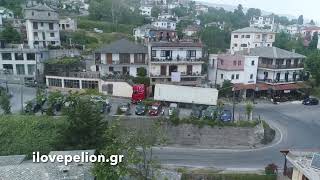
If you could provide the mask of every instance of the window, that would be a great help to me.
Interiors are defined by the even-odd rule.
[[[234,81],[235,76],[233,73],[231,76],[232,81],[233,79]]]
[[[239,77],[239,74],[236,74],[236,78],[238,81]]]
[[[53,30],[54,29],[53,26],[54,28],[53,23],[49,23],[49,30]]]
[[[38,38],[38,32],[34,32],[34,34],[33,32],[34,38]]]
[[[51,13],[49,11],[48,16],[51,16]]]
[[[251,64],[253,67],[255,65],[255,61],[252,61]]]
[[[247,44],[241,44],[241,47],[247,47]]]
[[[145,64],[145,54],[140,53],[138,54],[134,54],[134,63],[141,64]]]
[[[119,56],[120,64],[130,64],[130,54],[128,53],[120,53]]]
[[[82,83],[82,88],[85,89],[98,89],[98,81],[87,81],[83,80]]]
[[[156,57],[156,50],[152,50],[151,56],[154,57]]]
[[[188,50],[187,53],[187,58],[194,57],[196,57],[196,51],[194,50]]]
[[[258,47],[258,44],[255,44],[255,47]]]
[[[220,64],[223,65],[224,64],[224,60],[220,59]]]
[[[161,51],[161,57],[166,57],[166,51],[162,50]]]
[[[16,70],[18,75],[25,75],[25,71],[24,64],[16,64]]]
[[[253,78],[253,74],[251,74],[250,77],[251,81]]]
[[[57,43],[55,41],[51,41],[51,45],[55,45]]]
[[[238,38],[238,35],[234,35],[234,38]]]
[[[256,35],[256,39],[260,39],[261,36],[260,35]]]
[[[49,86],[58,87],[62,87],[62,80],[60,79],[50,79],[52,78],[48,79]]]
[[[33,64],[29,64],[27,65],[28,71],[28,75],[35,75],[36,70],[36,66]]]
[[[32,16],[34,16],[34,12],[32,10]]]
[[[237,61],[233,61],[233,65],[236,66],[237,65]]]
[[[50,37],[55,37],[55,34],[54,33],[50,33]]]
[[[71,26],[68,24],[66,24],[66,27],[69,28]]]
[[[2,60],[12,60],[12,58],[11,53],[2,53]]]
[[[27,60],[36,60],[35,55],[35,53],[27,53]]]
[[[79,80],[64,80],[64,86],[67,88],[80,88],[79,84]]]
[[[250,38],[250,35],[246,35],[246,38]]]
[[[41,27],[45,26],[44,25],[43,21],[42,23],[41,21]]]
[[[270,34],[269,39],[273,39],[273,35],[271,35]]]
[[[38,23],[37,22],[33,22],[33,29],[38,29]]]
[[[23,53],[15,53],[15,60],[24,60]]]
[[[270,44],[267,44],[268,47],[270,47]]]
[[[245,35],[241,35],[241,38],[245,38]]]
[[[13,65],[11,64],[3,64],[3,69],[6,69],[7,70],[9,74],[13,74]]]
[[[223,76],[223,74],[220,75],[221,79],[225,78]]]
[[[239,45],[236,43],[235,42],[234,47],[237,47]]]
[[[114,71],[114,67],[110,66],[109,68],[109,72],[113,72]]]
[[[241,61],[238,61],[238,66],[239,66],[243,63]]]

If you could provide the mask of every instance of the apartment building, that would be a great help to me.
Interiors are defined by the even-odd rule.
[[[152,21],[152,25],[158,28],[166,29],[175,30],[176,30],[176,22],[168,19],[159,19],[155,20],[153,23]]]
[[[258,56],[250,56],[231,54],[210,54],[209,57],[208,78],[211,82],[213,84],[222,86],[221,85],[227,80],[231,81],[231,83],[236,84],[256,84],[257,74],[258,60]]]
[[[160,83],[168,84],[189,85],[194,85],[192,86],[200,85],[202,80],[205,76],[202,72],[202,66],[204,62],[202,58],[203,56],[202,52],[203,44],[196,42],[153,42],[149,47],[149,54],[151,60],[149,66],[151,80],[153,84]]]
[[[275,42],[275,32],[269,31],[271,30],[266,30],[252,27],[248,27],[242,29],[236,30],[231,33],[231,37],[230,50],[232,54],[237,51],[239,51],[257,47],[272,47],[274,42]]]
[[[125,39],[121,39],[105,46],[97,50],[94,55],[95,61],[95,66],[94,70],[100,72],[101,75],[124,75],[137,76],[137,68],[144,68],[148,71],[148,47],[129,41]]]
[[[272,16],[255,16],[257,17],[252,17],[250,21],[250,27],[266,29],[274,31],[275,30],[275,26],[274,19]]]
[[[30,48],[45,48],[49,46],[60,46],[61,44],[60,39],[59,16],[57,12],[46,5],[44,4],[39,4],[37,5],[32,7],[28,7],[24,9],[24,12],[26,21],[26,25],[28,44]]]
[[[0,51],[0,66],[2,70],[6,70],[6,74],[10,74],[11,77],[15,76],[18,77],[31,77],[35,79],[37,75],[42,74],[43,72],[43,67],[42,62],[48,59],[48,50],[17,48],[1,48]]]

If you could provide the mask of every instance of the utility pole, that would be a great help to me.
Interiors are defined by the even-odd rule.
[[[234,123],[235,120],[235,88],[232,88],[233,94],[233,110],[232,119]]]
[[[24,108],[23,105],[23,80],[21,75],[20,78],[20,83],[21,87],[20,92],[21,90],[20,94],[21,92],[21,111],[22,113]]]

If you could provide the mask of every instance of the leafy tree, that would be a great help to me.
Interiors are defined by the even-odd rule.
[[[11,26],[12,25],[7,25],[4,29],[0,34],[1,38],[5,40],[6,42],[11,43],[21,43],[21,36],[18,31]]]
[[[160,7],[156,6],[154,6],[151,11],[151,16],[157,18],[161,12],[161,11]]]
[[[103,139],[103,133],[107,127],[107,123],[103,119],[98,109],[94,106],[92,104],[89,100],[81,98],[76,95],[71,95],[70,104],[66,110],[67,114],[67,124],[66,129],[62,134],[62,146],[73,149],[87,149],[94,148],[94,149],[98,148],[102,145]]]
[[[303,15],[300,15],[297,22],[299,25],[303,25],[304,21]]]
[[[274,45],[275,47],[279,47],[279,48],[291,51],[293,49],[295,49],[297,52],[302,53],[304,51],[304,47],[303,43],[302,38],[293,38],[290,34],[283,32],[276,34],[276,39]]]
[[[229,49],[230,35],[231,37],[230,32],[223,31],[218,28],[213,27],[209,27],[203,29],[200,34],[201,38],[209,52],[210,53],[217,53],[220,51],[224,52],[228,47]]]
[[[308,23],[311,25],[315,25],[315,23],[313,19]]]
[[[248,18],[249,20],[253,17],[257,17],[261,16],[261,10],[256,8],[249,8],[246,13],[247,20]]]
[[[173,9],[172,10],[172,11],[175,15],[179,17],[183,17],[188,15],[188,9],[185,7],[177,7]]]
[[[11,111],[10,98],[6,93],[3,93],[0,97],[0,106],[4,113],[5,114],[11,114]]]
[[[307,68],[307,69],[311,74],[313,78],[315,81],[316,85],[320,85],[320,70],[319,72],[320,66],[320,52],[318,51],[314,51],[314,52],[310,54],[307,58],[306,64]]]
[[[140,77],[146,77],[147,73],[147,70],[145,68],[141,67],[142,68],[138,68],[137,71],[137,75]]]
[[[311,50],[316,50],[317,49],[318,41],[318,32],[315,32],[313,35],[313,36],[308,48]]]
[[[220,88],[218,88],[219,92],[219,96],[222,97],[227,97],[231,96],[233,92],[232,91],[233,85],[230,80],[225,80]]]

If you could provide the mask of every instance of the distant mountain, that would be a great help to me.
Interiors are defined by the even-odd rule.
[[[205,5],[212,7],[218,8],[222,8],[226,10],[227,11],[232,11],[237,8],[237,5],[220,4],[216,3],[206,2],[202,0],[195,0]],[[291,15],[285,14],[281,14],[273,13],[275,14],[276,14],[280,16],[285,16],[290,19],[292,19],[299,18]],[[272,14],[272,12],[265,11],[261,9],[262,13],[262,15],[268,15]],[[243,7],[245,12],[250,8],[244,7]]]

